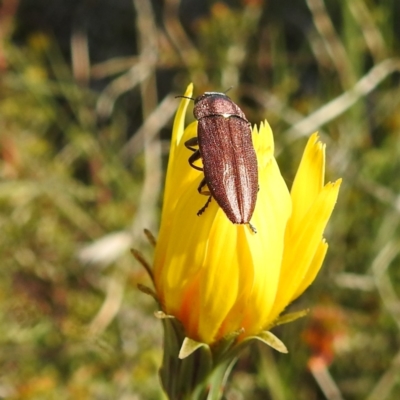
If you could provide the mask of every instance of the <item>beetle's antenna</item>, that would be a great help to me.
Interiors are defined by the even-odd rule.
[[[233,90],[233,86],[231,86],[224,92],[223,93],[225,94],[231,90],[232,88]]]
[[[175,98],[184,98],[194,101],[195,99],[194,98],[182,95],[177,95],[179,96],[175,96]]]

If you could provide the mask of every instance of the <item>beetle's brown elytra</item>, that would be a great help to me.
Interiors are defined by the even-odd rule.
[[[198,122],[198,128],[197,137],[192,138],[185,142],[185,146],[194,152],[189,158],[189,164],[194,168],[204,172],[204,177],[198,188],[199,193],[210,196],[205,205],[199,210],[198,216],[204,212],[213,197],[231,222],[235,224],[248,224],[252,231],[256,233],[254,226],[250,223],[256,203],[258,190],[258,168],[257,159],[252,140],[251,126],[243,112],[226,94],[217,92],[206,92],[194,100],[194,115]],[[193,163],[200,159],[203,163],[203,169]],[[204,190],[207,185],[208,191]]]

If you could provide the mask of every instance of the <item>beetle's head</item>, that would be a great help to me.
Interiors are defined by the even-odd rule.
[[[226,99],[230,100],[230,99],[225,93],[217,92],[205,92],[205,93],[197,97],[194,101],[194,103],[195,105],[200,102],[208,98],[212,98],[216,99],[219,98]]]

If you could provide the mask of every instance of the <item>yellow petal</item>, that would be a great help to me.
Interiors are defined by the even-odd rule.
[[[207,213],[199,217],[197,215],[198,210],[203,206],[207,198],[197,193],[196,180],[193,185],[187,185],[187,191],[178,196],[176,203],[176,209],[179,210],[179,217],[171,215],[169,220],[161,227],[160,236],[156,250],[155,265],[157,272],[155,275],[157,288],[163,293],[169,296],[165,299],[168,312],[178,309],[181,302],[182,291],[190,280],[197,274],[202,265],[205,256],[208,243],[208,236],[213,220],[213,216],[212,207],[208,207]]]
[[[216,216],[210,235],[209,245],[203,271],[199,296],[199,319],[198,332],[200,337],[208,341],[214,341],[220,328],[227,315],[234,305],[237,300],[239,293],[243,291],[243,287],[249,286],[249,275],[241,268],[239,255],[240,251],[238,247],[241,243],[238,239],[244,230],[249,230],[249,227],[243,226],[232,225],[223,213],[219,212]],[[236,330],[239,322],[236,319]]]
[[[182,139],[185,129],[185,117],[188,105],[189,105],[190,99],[186,98],[182,98],[179,105],[177,112],[174,119],[169,158],[166,179],[166,183],[164,191],[164,205],[169,203],[166,201],[170,198],[171,194],[174,190],[175,179],[172,179],[172,175],[176,172],[176,164],[175,153],[179,147],[177,146],[182,143]],[[187,88],[184,95],[186,97],[192,97],[193,89],[193,85],[194,84],[190,83]],[[165,214],[163,209],[162,215]],[[196,133],[193,135],[196,136]]]
[[[304,278],[303,279],[296,292],[290,300],[290,302],[294,301],[297,298],[308,288],[315,279],[321,267],[325,257],[328,249],[328,245],[324,239],[322,239],[318,246],[317,250]]]
[[[263,158],[265,158],[264,163],[270,159],[274,154],[274,143],[272,131],[270,126],[266,119],[260,125],[260,129],[255,125],[252,132],[253,144],[256,151],[259,164],[263,162]]]
[[[250,306],[245,307],[242,325],[245,329],[247,334],[255,334],[262,329],[273,307],[278,287],[280,277],[286,224],[291,212],[291,204],[289,192],[275,160],[270,152],[274,148],[269,126],[265,124],[260,127],[259,139],[261,140],[259,151],[259,179],[260,185],[255,212],[252,221],[258,232],[254,239],[258,241],[257,245],[251,247],[251,259],[254,272],[254,284],[248,299]],[[263,157],[263,148],[271,157]],[[250,268],[244,263],[244,268]]]
[[[320,142],[317,132],[310,136],[305,149],[291,189],[291,195],[294,206],[291,218],[289,229],[295,229],[302,220],[310,208],[314,203],[324,184],[325,164],[325,145]]]
[[[282,270],[277,298],[274,307],[273,315],[276,316],[286,307],[298,291],[311,265],[319,246],[324,230],[332,212],[337,199],[341,179],[333,183],[328,183],[322,190],[318,196],[314,204],[304,217],[292,234],[285,236],[285,250],[282,265]]]
[[[188,185],[192,185],[194,180],[199,179],[199,177],[203,177],[203,173],[191,167],[188,160],[192,153],[184,144],[187,140],[197,136],[197,122],[194,122],[189,125],[181,135],[181,139],[179,144],[175,149],[173,153],[174,162],[168,166],[168,171],[167,175],[166,186],[163,202],[163,210],[162,215],[170,215],[173,210],[175,209],[177,201],[182,193],[186,191]]]
[[[157,245],[155,255],[154,268],[157,269],[156,280],[156,286],[158,286],[160,281],[164,278],[164,268],[167,268],[167,262],[166,258],[167,246],[171,246],[171,242],[174,238],[171,234],[171,224],[174,219],[170,217],[174,215],[178,201],[182,201],[184,195],[197,193],[197,188],[202,178],[202,172],[191,168],[188,161],[191,152],[184,146],[184,142],[197,134],[197,122],[189,125],[183,133],[179,133],[180,139],[180,144],[171,149],[171,154],[173,154],[173,163],[169,162],[166,184],[164,195],[160,232],[157,241]],[[189,203],[193,206],[196,204],[198,207],[194,216],[202,206],[206,200],[206,196],[196,196],[196,203],[194,205],[189,199]],[[184,232],[179,226],[174,228],[177,232],[178,238]]]

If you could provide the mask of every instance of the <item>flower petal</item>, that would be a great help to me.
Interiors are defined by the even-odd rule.
[[[293,205],[293,210],[290,222],[289,229],[295,229],[299,225],[310,208],[314,203],[324,184],[325,166],[325,145],[320,142],[318,134],[316,133],[310,136],[305,149],[297,172],[291,190],[291,194]]]
[[[328,245],[324,239],[322,239],[318,246],[317,250],[314,256],[310,266],[307,271],[305,276],[294,295],[290,300],[290,302],[294,301],[297,298],[308,288],[315,279],[321,267],[325,257],[328,249]]]
[[[185,119],[187,108],[193,93],[193,85],[191,82],[188,86],[185,92],[184,96],[189,98],[182,98],[179,105],[177,112],[174,119],[169,158],[166,179],[166,183],[164,191],[164,205],[169,203],[167,201],[170,197],[171,193],[174,189],[174,181],[171,177],[176,170],[176,166],[175,153],[179,147],[182,141],[182,137],[185,131]],[[163,209],[162,215],[165,214]]]
[[[174,236],[171,237],[171,223],[177,218],[170,218],[174,214],[179,200],[182,201],[182,196],[186,194],[192,194],[197,193],[197,187],[201,181],[202,173],[190,167],[188,162],[188,158],[191,153],[184,145],[185,141],[190,138],[196,136],[197,130],[197,122],[189,125],[184,132],[179,133],[180,139],[180,145],[175,148],[171,153],[174,160],[172,164],[169,161],[166,184],[164,195],[160,232],[157,241],[157,245],[155,255],[154,268],[158,270],[155,275],[157,287],[164,276],[164,268],[169,268],[167,263],[171,261],[166,259],[167,255],[167,247],[172,245]],[[206,198],[203,196],[196,196],[198,208],[195,213],[202,207]],[[181,235],[183,228],[175,227],[176,235]],[[189,204],[195,205],[189,200]],[[177,240],[177,246],[179,246],[179,240]]]
[[[227,218],[223,212],[217,212],[210,234],[209,246],[207,250],[207,255],[205,260],[201,283],[201,290],[199,295],[200,303],[200,310],[198,332],[202,338],[206,338],[210,341],[214,341],[219,331],[224,320],[236,302],[240,292],[242,292],[248,278],[242,268],[240,262],[240,245],[244,244],[240,237],[244,230],[250,230],[249,227],[241,225],[233,225]],[[236,318],[236,324],[235,329],[238,329],[238,325],[241,321]]]
[[[282,265],[282,269],[278,293],[274,307],[273,315],[277,317],[289,303],[295,295],[305,278],[319,247],[324,230],[332,212],[337,199],[339,189],[341,181],[340,179],[334,183],[328,183],[322,190],[318,196],[314,204],[304,217],[301,223],[299,223],[296,230],[285,236],[285,250]]]
[[[259,176],[260,188],[252,221],[258,232],[252,239],[257,242],[251,248],[250,264],[244,263],[246,269],[252,266],[254,277],[254,284],[248,299],[250,307],[246,305],[242,325],[246,330],[245,335],[256,334],[265,326],[274,303],[279,282],[286,224],[291,213],[291,204],[289,192],[275,160],[272,156],[273,144],[272,135],[268,124],[264,124],[260,128],[259,140],[260,144],[258,151],[259,159]],[[269,154],[268,158],[265,153]]]

